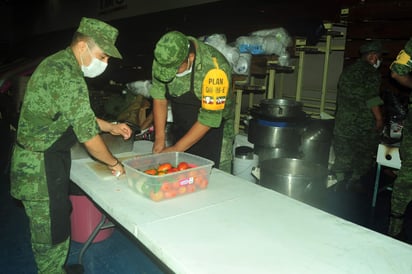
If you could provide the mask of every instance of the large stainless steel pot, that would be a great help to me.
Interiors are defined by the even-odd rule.
[[[301,141],[301,145],[302,159],[320,164],[326,167],[328,166],[330,150],[332,140],[334,120],[327,120],[313,119],[309,121],[309,122],[302,135]]]
[[[302,110],[303,106],[302,102],[297,101],[289,99],[264,99],[260,101],[260,111],[262,115],[266,117],[277,118],[290,118],[297,117],[302,115]]]
[[[255,143],[254,148],[254,153],[259,156],[259,161],[261,162],[268,159],[279,158],[301,158],[303,154],[299,151],[299,147],[291,147],[293,146],[285,147],[271,147],[256,145]]]
[[[291,158],[279,158],[275,159],[270,159],[262,161],[260,164],[259,184],[263,186],[281,193],[298,200],[306,202],[310,201],[311,202],[319,198],[323,193],[327,186],[327,168],[322,165],[299,159]]]
[[[304,129],[301,124],[299,124],[280,122],[281,123],[267,121],[256,119],[250,120],[250,125],[248,133],[248,141],[256,145],[266,147],[273,147],[271,148],[279,147],[283,148],[288,149],[290,148],[294,150],[300,146],[301,139],[301,135]]]

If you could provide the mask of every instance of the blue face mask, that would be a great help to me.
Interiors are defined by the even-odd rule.
[[[186,75],[191,73],[192,71],[192,67],[193,63],[190,63],[190,67],[181,73],[177,73],[176,76],[177,77],[182,77]],[[188,64],[190,62],[189,58],[188,60]]]

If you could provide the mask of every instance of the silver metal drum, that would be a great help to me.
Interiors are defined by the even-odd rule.
[[[300,159],[288,158],[267,159],[260,163],[260,175],[259,184],[263,186],[281,193],[298,200],[305,201],[312,201],[317,199],[327,187],[327,168],[319,164],[317,164]]]
[[[334,120],[324,120],[314,119],[310,121],[307,127],[302,134],[301,145],[300,151],[302,152],[302,159],[313,162],[318,163],[326,167],[328,166],[330,150],[333,134],[333,130]]]
[[[276,158],[300,158],[302,157],[302,153],[300,152],[298,147],[290,147],[286,148],[278,147],[267,147],[258,145],[254,145],[254,153],[259,156],[259,160],[260,162],[264,160]]]
[[[257,119],[252,119],[250,122],[250,127],[248,133],[248,141],[258,146],[266,147],[270,147],[295,148],[300,146],[301,138],[301,134],[303,130],[302,126],[298,125],[291,124],[286,122],[274,122]]]
[[[301,102],[289,99],[264,99],[260,101],[260,109],[262,114],[267,117],[275,118],[291,118],[296,117],[300,115],[303,107],[303,103]]]

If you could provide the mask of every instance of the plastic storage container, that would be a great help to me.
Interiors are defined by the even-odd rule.
[[[239,177],[246,179],[248,181],[255,183],[257,182],[257,179],[252,175],[252,171],[253,167],[258,167],[259,158],[253,151],[253,147],[244,146],[240,146],[235,148],[235,156],[233,160],[233,175]]]
[[[76,242],[85,243],[94,230],[101,220],[102,214],[94,205],[85,195],[70,195],[69,197],[72,203],[73,209],[71,215],[71,239]],[[94,239],[93,243],[99,242],[104,240],[111,236],[114,231],[114,228],[108,228],[106,229],[100,230]]]
[[[137,157],[123,161],[125,168],[129,187],[138,193],[154,201],[159,201],[176,197],[186,194],[195,192],[207,188],[209,180],[211,169],[214,164],[213,161],[192,154],[181,152],[171,152]],[[161,175],[152,175],[145,173],[146,170],[153,169],[157,169],[161,164],[170,163],[173,167],[177,167],[180,162],[185,162],[189,164],[189,168],[184,170],[172,172]]]

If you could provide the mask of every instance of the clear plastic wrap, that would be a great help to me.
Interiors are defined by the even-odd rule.
[[[239,49],[241,53],[249,53],[257,55],[259,54],[263,54],[265,53],[263,49],[263,37],[257,36],[241,36],[237,38],[236,43],[237,48]]]
[[[236,74],[243,75],[248,75],[250,71],[251,61],[252,55],[249,53],[241,53],[237,62],[233,69]]]
[[[214,34],[207,36],[200,37],[199,39],[219,50],[226,58],[232,67],[234,72],[241,75],[248,75],[250,70],[252,55],[258,55],[265,54],[269,55],[274,54],[278,56],[278,61],[281,66],[285,66],[289,65],[289,53],[287,52],[287,48],[291,42],[291,39],[283,27],[274,29],[260,30],[252,33],[248,36],[241,36],[236,39],[235,46],[228,46],[225,34]]]
[[[211,45],[224,55],[229,62],[233,68],[236,64],[240,56],[240,52],[239,51],[236,47],[232,47],[226,44],[226,36],[223,34],[214,34],[205,38],[205,43]]]
[[[241,36],[236,39],[236,46],[240,51],[242,53],[261,54],[265,54],[269,55],[274,54],[285,57],[286,49],[290,44],[292,40],[284,28],[277,28],[273,29],[261,30],[253,32],[248,36]]]
[[[289,35],[285,29],[280,27],[281,28],[268,29],[256,31],[251,33],[252,36],[270,37],[274,37],[276,39],[277,43],[281,44],[284,47],[288,47],[291,43],[292,41]]]
[[[226,36],[223,34],[212,34],[212,35],[205,37],[204,40],[205,43],[210,45],[218,49],[221,49],[226,45],[227,41]]]
[[[146,81],[138,81],[127,83],[126,86],[127,90],[132,92],[132,94],[137,95],[139,94],[144,96],[145,97],[149,98],[150,96],[149,91],[152,85],[152,83],[148,80],[144,80]]]
[[[244,56],[242,57],[240,52],[238,48],[227,44],[226,36],[223,34],[213,34],[207,37],[203,37],[203,41],[208,44],[215,48],[225,56],[232,68],[235,73],[240,74],[248,74],[249,69],[250,65],[250,58]]]

